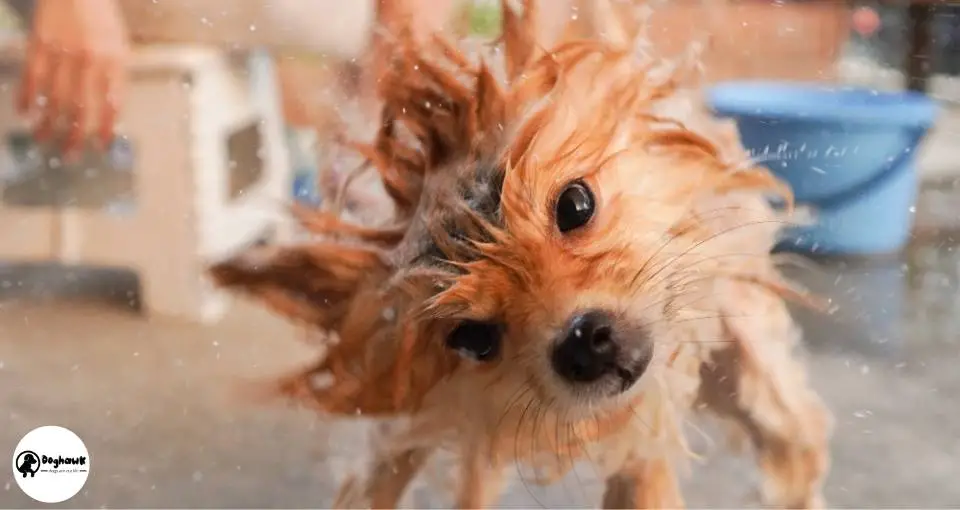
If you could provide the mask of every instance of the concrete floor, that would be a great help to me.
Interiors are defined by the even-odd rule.
[[[60,507],[193,507],[322,507],[329,504],[340,476],[363,461],[365,431],[355,426],[325,423],[307,412],[256,404],[244,391],[243,380],[275,374],[302,360],[305,353],[290,327],[249,304],[239,303],[223,324],[206,328],[164,320],[147,320],[126,309],[130,283],[67,270],[8,268],[0,274],[0,340],[0,452],[11,452],[22,434],[38,425],[59,424],[73,429],[85,440],[92,458],[92,474],[83,492]],[[842,311],[831,318],[804,316],[813,380],[836,414],[837,428],[833,444],[834,466],[825,493],[834,507],[960,507],[960,370],[960,237],[954,237],[942,218],[956,219],[960,193],[947,184],[925,193],[917,214],[926,232],[900,259],[861,264],[829,262],[800,275],[816,290],[833,294]],[[718,454],[696,468],[686,485],[690,507],[730,508],[757,505],[751,498],[752,465],[749,461]],[[590,507],[599,503],[598,485],[587,469],[546,490],[515,482],[501,503],[505,507]],[[18,490],[9,471],[0,475],[0,507],[40,507]],[[412,507],[450,505],[449,495],[420,486],[405,502]],[[74,298],[92,292],[112,298],[112,303]],[[948,213],[930,201],[948,203]]]

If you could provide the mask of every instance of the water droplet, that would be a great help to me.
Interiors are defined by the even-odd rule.
[[[396,311],[392,307],[388,307],[383,309],[382,314],[382,318],[386,321],[391,322],[395,320],[396,316]]]
[[[330,388],[335,381],[333,375],[327,372],[322,372],[311,375],[308,380],[310,387],[315,390],[322,390]]]

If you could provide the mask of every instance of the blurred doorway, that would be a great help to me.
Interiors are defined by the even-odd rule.
[[[857,23],[853,23],[847,53],[848,57],[876,66],[878,75],[893,72],[899,73],[903,86],[925,91],[951,101],[960,101],[960,4],[911,2],[892,2],[877,0],[859,0],[854,3],[855,9],[859,9],[865,20],[871,18],[866,13],[875,13],[877,23],[866,22],[865,30],[858,30]]]

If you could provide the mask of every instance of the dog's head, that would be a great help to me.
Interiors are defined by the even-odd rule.
[[[439,382],[455,373],[518,381],[544,402],[571,412],[604,408],[637,391],[637,383],[676,347],[678,329],[711,293],[715,279],[732,277],[749,257],[765,257],[769,239],[750,230],[746,215],[726,198],[738,193],[754,197],[784,190],[764,169],[732,168],[708,139],[655,113],[658,102],[674,92],[670,80],[656,79],[626,46],[603,40],[567,41],[544,53],[535,39],[533,2],[526,2],[522,17],[504,4],[503,77],[487,64],[474,63],[439,39],[427,47],[398,34],[396,59],[383,81],[384,121],[373,145],[357,147],[378,171],[395,207],[395,227],[367,228],[345,224],[330,213],[304,213],[303,220],[322,239],[301,246],[264,248],[216,266],[213,273],[221,284],[257,292],[274,308],[338,336],[321,368],[332,371],[337,381],[331,387],[307,389],[329,409],[368,412],[410,410]],[[740,256],[740,264],[731,264],[729,256]]]

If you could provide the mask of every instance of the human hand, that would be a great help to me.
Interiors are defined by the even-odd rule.
[[[35,137],[39,140],[47,140],[62,123],[68,126],[63,148],[68,155],[80,148],[87,133],[94,130],[104,147],[110,143],[126,83],[126,65],[130,52],[129,36],[116,0],[38,0],[29,41],[18,104],[21,113],[29,116],[36,122]]]

